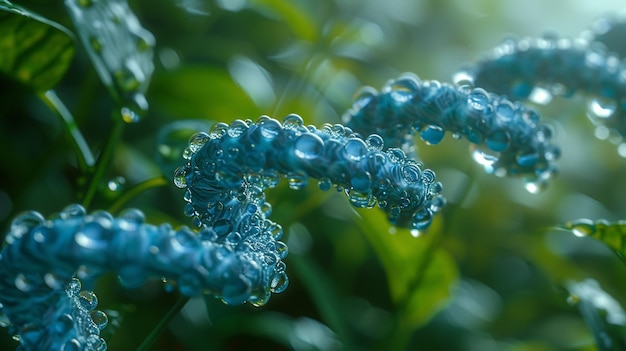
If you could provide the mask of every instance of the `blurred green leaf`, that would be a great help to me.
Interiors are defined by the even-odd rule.
[[[68,68],[74,53],[74,45],[71,33],[60,25],[5,0],[0,0],[0,73],[5,75],[26,85],[37,91],[44,91],[53,88],[64,75]]]
[[[605,220],[600,220],[594,221],[587,219],[581,219],[569,222],[562,226],[558,226],[557,228],[570,231],[575,235],[579,237],[589,237],[600,241],[612,249],[623,259],[626,255],[626,221],[620,221],[612,223]]]
[[[297,2],[282,0],[252,0],[250,2],[251,6],[276,17],[285,23],[299,39],[312,42],[316,42],[318,32],[317,30],[318,26],[313,20],[314,16],[311,16],[305,9],[297,7]]]
[[[458,278],[458,271],[455,263],[447,252],[437,247],[436,242],[439,222],[435,221],[429,233],[416,238],[411,235],[408,229],[394,228],[395,234],[390,234],[389,225],[382,211],[359,211],[363,218],[360,222],[364,233],[374,249],[386,272],[392,299],[397,308],[401,310],[402,320],[406,327],[414,329],[428,322],[445,304],[450,297],[450,287]]]
[[[227,71],[204,65],[188,65],[176,70],[154,75],[151,87],[155,93],[150,97],[157,108],[165,110],[178,119],[204,119],[226,121],[238,118],[257,118],[259,112],[249,97],[231,78]]]
[[[588,279],[581,282],[569,282],[566,287],[570,294],[568,301],[573,304],[577,305],[588,327],[595,337],[597,348],[601,351],[616,351],[626,349],[626,314],[618,302],[610,295],[601,288],[598,282],[592,279]]]

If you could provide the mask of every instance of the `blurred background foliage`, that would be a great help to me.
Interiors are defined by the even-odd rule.
[[[378,210],[354,211],[341,193],[319,191],[315,183],[297,192],[282,184],[267,195],[274,208],[272,219],[282,224],[290,253],[286,261],[291,284],[286,292],[273,296],[267,307],[226,306],[212,297],[191,298],[150,350],[460,350],[464,351],[595,350],[593,335],[576,308],[567,303],[566,282],[593,277],[617,302],[626,303],[626,266],[610,249],[593,240],[549,228],[580,218],[616,220],[626,218],[624,162],[611,143],[594,139],[592,125],[585,116],[585,99],[577,95],[568,101],[556,97],[550,105],[536,107],[555,128],[563,152],[559,175],[546,191],[534,196],[526,192],[520,179],[504,179],[487,175],[470,159],[466,141],[447,138],[434,148],[417,141],[420,157],[443,183],[448,205],[425,234],[415,239],[407,231],[391,228]],[[110,166],[90,208],[117,211],[122,207],[140,207],[152,223],[190,224],[183,214],[182,192],[171,185],[172,171],[183,162],[180,155],[190,135],[215,123],[268,115],[280,119],[292,112],[301,115],[308,124],[338,123],[360,85],[382,86],[385,81],[409,70],[424,78],[449,82],[456,69],[486,54],[507,34],[536,37],[549,30],[574,38],[597,18],[621,10],[621,1],[461,0],[320,0],[131,0],[130,4],[142,23],[156,37],[155,70],[148,96],[151,111],[137,124],[126,125]],[[32,90],[2,75],[0,101],[0,225],[4,234],[13,216],[26,209],[50,214],[82,199],[86,180],[59,120]],[[133,291],[121,289],[112,276],[101,278],[95,290],[111,321],[103,333],[111,350],[135,350],[174,304],[178,294],[164,292],[159,281]],[[76,55],[55,92],[66,103],[96,157],[113,127],[111,114],[118,109],[76,41]],[[14,1],[74,31],[61,1]],[[5,328],[0,329],[0,349],[13,350],[16,346]],[[133,187],[148,179],[160,179],[145,188]]]

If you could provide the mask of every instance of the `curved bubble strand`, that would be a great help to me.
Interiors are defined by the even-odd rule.
[[[538,38],[507,39],[477,63],[466,66],[461,70],[463,74],[471,77],[476,85],[496,93],[506,95],[515,100],[523,100],[527,99],[541,103],[548,103],[553,95],[569,97],[578,92],[588,96],[589,100],[587,115],[594,124],[608,130],[622,138],[626,135],[626,65],[623,58],[626,53],[626,47],[622,39],[626,31],[626,18],[622,15],[603,18],[597,21],[590,29],[573,39],[561,37],[551,33]]]
[[[139,121],[141,117],[148,110],[148,103],[145,96],[154,67],[153,54],[155,43],[155,38],[149,31],[142,27],[139,21],[130,8],[126,0],[91,1],[73,0],[65,0],[65,5],[73,22],[79,37],[93,65],[101,80],[121,106],[120,114],[125,122],[132,123]]]
[[[35,212],[26,212],[15,219],[7,236],[6,246],[0,252],[0,319],[3,326],[8,326],[10,334],[19,336],[21,350],[57,350],[72,349],[89,351],[106,350],[106,344],[99,333],[109,323],[106,314],[97,309],[98,300],[94,292],[82,289],[80,280],[92,282],[105,272],[115,272],[125,287],[139,287],[148,279],[162,279],[175,284],[183,295],[210,294],[229,304],[241,304],[247,302],[259,305],[267,302],[271,294],[283,291],[288,283],[282,261],[287,255],[286,245],[278,240],[276,224],[256,215],[256,208],[250,203],[240,216],[247,218],[246,224],[238,223],[236,228],[230,225],[224,231],[237,229],[241,234],[226,241],[218,227],[203,227],[197,233],[185,227],[174,230],[167,224],[157,226],[145,223],[145,217],[141,211],[134,209],[126,210],[116,219],[104,210],[88,214],[80,205],[72,205],[47,219]]]
[[[201,224],[222,243],[229,232],[235,231],[245,236],[251,231],[264,233],[274,224],[265,218],[263,211],[265,200],[264,190],[276,186],[278,181],[267,182],[263,179],[285,177],[292,189],[302,189],[310,178],[318,179],[320,189],[327,190],[334,186],[348,195],[351,204],[357,207],[372,208],[378,202],[387,213],[388,218],[392,224],[409,228],[425,229],[444,202],[441,195],[441,187],[431,187],[431,183],[435,183],[433,171],[420,169],[421,165],[398,149],[382,150],[381,136],[373,135],[364,140],[356,136],[351,129],[338,125],[326,125],[321,129],[311,126],[305,127],[298,115],[290,115],[282,122],[263,116],[255,123],[242,125],[241,121],[233,121],[223,132],[209,139],[199,148],[194,148],[187,164],[177,170],[174,184],[185,190],[185,198],[192,211],[185,212]],[[240,150],[230,157],[222,157],[233,149]],[[422,177],[423,172],[433,177]],[[270,125],[272,133],[266,132]],[[259,225],[264,220],[267,224]]]
[[[558,147],[551,144],[551,136],[542,132],[551,128],[538,122],[538,114],[520,104],[512,102],[503,97],[489,93],[481,88],[473,88],[467,85],[457,87],[435,81],[423,81],[413,74],[405,74],[400,77],[387,82],[380,92],[370,87],[363,89],[367,94],[362,93],[358,95],[351,109],[344,114],[343,121],[354,131],[364,135],[375,133],[381,136],[387,146],[409,150],[413,143],[413,135],[417,134],[428,144],[439,144],[447,131],[457,138],[464,137],[479,149],[486,150],[483,154],[473,157],[484,166],[487,172],[502,175],[525,176],[529,182],[545,178],[545,172],[554,169],[554,163],[560,154]]]

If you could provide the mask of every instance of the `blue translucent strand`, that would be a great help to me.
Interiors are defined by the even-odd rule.
[[[245,237],[250,232],[271,233],[278,225],[266,219],[270,205],[265,202],[264,189],[276,186],[280,177],[286,178],[291,188],[300,189],[307,185],[309,178],[318,179],[320,188],[327,190],[333,185],[348,195],[351,204],[357,207],[372,207],[376,205],[384,210],[392,224],[418,230],[427,228],[433,217],[444,205],[441,185],[430,170],[422,170],[417,162],[407,157],[402,150],[393,148],[383,152],[383,142],[380,136],[372,135],[364,140],[354,134],[351,130],[340,125],[326,125],[321,129],[311,126],[304,126],[301,117],[291,114],[282,122],[263,116],[257,122],[237,120],[228,125],[222,123],[215,125],[209,133],[199,133],[192,137],[186,153],[188,164],[178,169],[174,181],[177,186],[186,189],[185,198],[188,202],[187,214],[194,217],[197,224],[205,225],[216,236],[228,241],[233,232]]]
[[[103,211],[87,214],[81,206],[73,205],[47,220],[35,212],[28,212],[17,217],[13,222],[0,256],[0,319],[21,342],[19,350],[106,350],[106,345],[99,335],[99,331],[106,326],[106,314],[95,309],[98,300],[92,292],[81,289],[77,277],[84,282],[91,282],[105,272],[113,272],[119,275],[122,284],[127,287],[138,287],[150,278],[163,278],[179,289],[182,294],[190,296],[203,293],[213,295],[230,304],[250,302],[258,306],[266,303],[272,292],[281,292],[286,288],[288,281],[282,259],[287,255],[286,246],[274,236],[251,233],[242,241],[211,242],[209,230],[203,227],[198,233],[184,227],[174,230],[168,225],[156,226],[144,223],[144,216],[139,210],[127,210],[118,219]]]
[[[571,39],[561,38],[555,35],[547,35],[541,38],[507,39],[486,57],[475,64],[464,68],[462,74],[471,77],[473,84],[497,93],[507,95],[513,99],[533,99],[539,89],[545,94],[569,97],[578,91],[591,97],[587,114],[594,124],[602,126],[619,135],[620,139],[626,135],[626,69],[620,57],[612,51],[618,50],[613,35],[604,37],[597,33],[598,37],[588,33],[585,38]],[[604,29],[605,36],[610,32],[610,27]],[[608,50],[604,43],[611,45],[612,49]],[[621,27],[625,26],[620,22],[616,22]],[[607,22],[607,26],[615,22]],[[624,32],[623,27],[618,32]]]
[[[547,182],[557,170],[553,163],[560,157],[560,148],[550,143],[553,131],[546,125],[540,124],[538,114],[520,104],[490,93],[480,88],[470,89],[463,87],[455,87],[435,81],[423,81],[411,74],[405,74],[397,79],[391,80],[384,86],[380,92],[370,87],[362,88],[357,95],[352,107],[343,117],[344,122],[356,132],[363,134],[376,133],[381,135],[387,145],[411,150],[413,144],[412,136],[417,133],[427,144],[438,144],[442,139],[447,131],[457,138],[465,136],[473,145],[473,157],[490,173],[501,175],[524,175],[531,184]]]

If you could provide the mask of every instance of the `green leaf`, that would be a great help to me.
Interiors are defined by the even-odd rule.
[[[448,253],[437,246],[437,221],[434,222],[429,232],[418,237],[413,237],[407,229],[397,228],[391,229],[396,233],[390,234],[389,225],[382,211],[367,211],[359,210],[359,214],[363,217],[361,223],[364,234],[370,242],[383,266],[387,275],[391,297],[400,314],[401,321],[406,329],[414,330],[427,322],[444,307],[450,297],[450,287],[458,278],[458,271],[455,263]]]
[[[45,91],[54,87],[64,75],[68,68],[74,53],[74,45],[73,38],[70,32],[60,25],[5,0],[0,0],[0,73],[24,84],[37,91]]]
[[[592,279],[588,279],[581,282],[569,282],[566,287],[570,294],[568,301],[572,304],[577,305],[588,327],[594,336],[599,351],[613,351],[624,350],[626,347],[626,318],[626,314],[617,300],[616,300],[601,288],[598,282]]]
[[[605,220],[600,220],[594,221],[587,219],[580,219],[569,222],[557,228],[568,230],[578,237],[590,237],[600,241],[612,249],[623,259],[626,255],[626,221],[620,221],[612,223]]]

